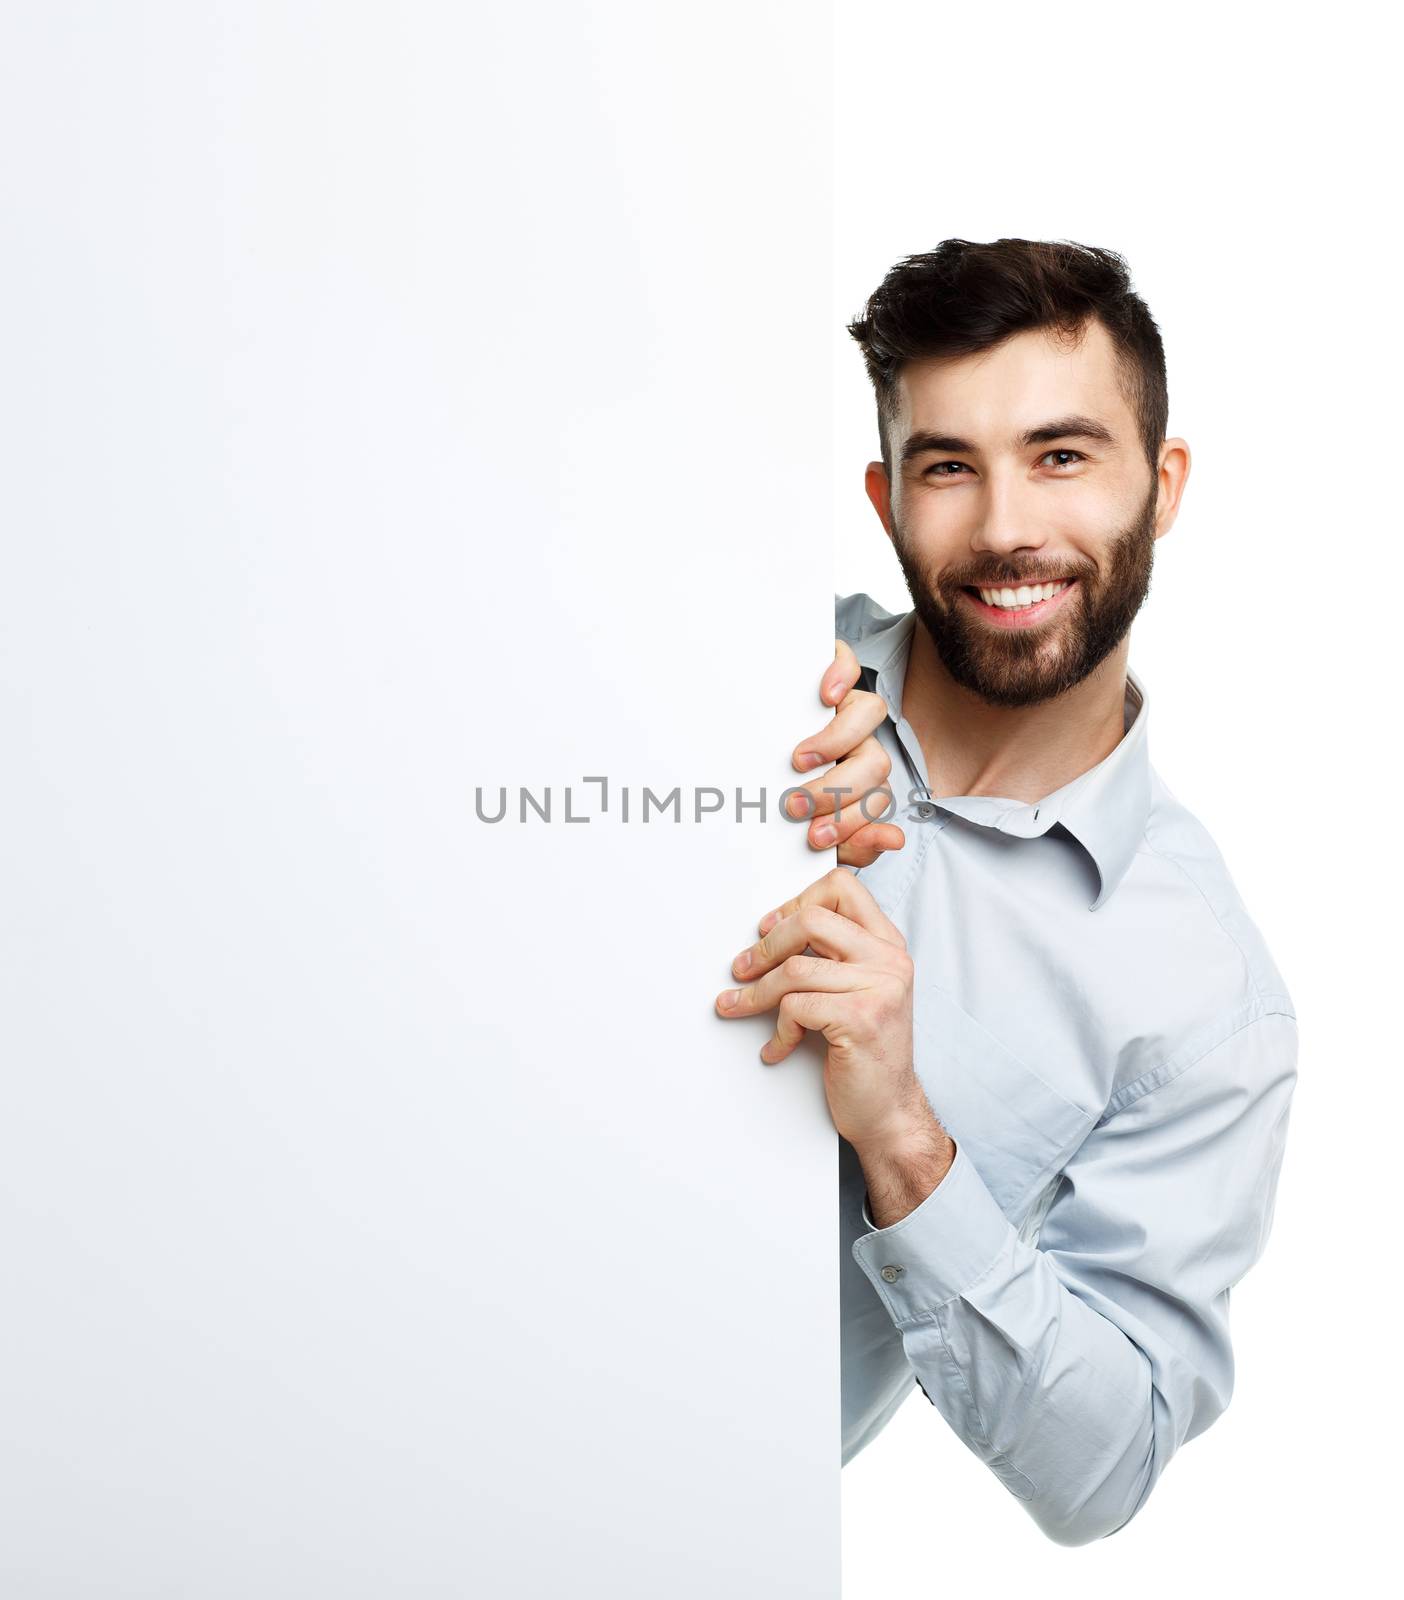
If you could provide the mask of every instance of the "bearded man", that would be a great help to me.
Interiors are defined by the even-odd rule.
[[[1262,1253],[1271,1225],[1296,1073],[1296,1015],[1284,983],[1209,834],[1149,766],[1147,686],[1128,665],[1131,624],[1148,595],[1155,544],[1173,525],[1191,465],[1186,441],[1169,437],[1165,362],[1159,330],[1115,252],[1066,242],[952,240],[894,266],[852,327],[876,393],[881,459],[866,466],[866,490],[903,569],[913,609],[892,615],[862,593],[837,599],[837,653],[821,687],[835,717],[792,758],[801,772],[835,761],[791,800],[817,850],[837,847],[840,866],[762,918],[717,1006],[723,1017],[778,1012],[763,1060],[780,1062],[809,1028],[826,1036],[826,1099],[840,1139],[844,1463],[872,1442],[916,1385],[1054,1542],[1079,1546],[1117,1531],[1140,1511],[1174,1453],[1224,1412],[1233,1391],[1229,1293]]]

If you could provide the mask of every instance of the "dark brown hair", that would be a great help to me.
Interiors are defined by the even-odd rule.
[[[1160,332],[1144,301],[1133,291],[1127,262],[1116,252],[1066,241],[1032,241],[1010,237],[977,244],[960,238],[945,240],[932,251],[906,257],[890,270],[848,331],[860,345],[876,394],[882,457],[890,478],[893,471],[886,425],[896,413],[898,380],[905,362],[928,357],[965,355],[985,350],[1020,332],[1043,328],[1075,340],[1094,316],[1106,327],[1117,353],[1123,392],[1138,423],[1143,450],[1155,474],[1168,425],[1168,398],[1164,352]]]

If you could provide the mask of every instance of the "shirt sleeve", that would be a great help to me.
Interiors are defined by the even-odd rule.
[[[1270,1231],[1296,1073],[1297,1023],[1290,1012],[1270,1012],[1254,1018],[1168,1080],[1137,1087],[1094,1126],[1062,1172],[1035,1245],[1022,1240],[956,1138],[955,1160],[933,1192],[903,1220],[855,1239],[853,1253],[892,1317],[920,1386],[957,1434],[1021,1502],[1050,1540],[1078,1546],[1114,1533],[1137,1515],[1178,1446],[1204,1431],[1228,1406],[1235,1376],[1229,1329],[1229,1291],[1260,1256]]]

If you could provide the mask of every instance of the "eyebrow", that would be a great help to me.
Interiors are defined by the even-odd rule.
[[[1109,445],[1117,443],[1114,434],[1103,424],[1088,416],[1072,415],[1027,430],[1017,441],[1023,447],[1070,438],[1085,438]],[[931,451],[970,454],[976,453],[977,447],[960,437],[933,432],[918,432],[909,436],[903,446],[902,461],[906,462],[918,455]]]

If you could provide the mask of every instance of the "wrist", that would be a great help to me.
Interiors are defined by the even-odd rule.
[[[923,1096],[920,1104],[893,1121],[883,1132],[871,1134],[861,1139],[849,1137],[862,1163],[905,1165],[915,1161],[927,1161],[934,1154],[953,1154],[953,1142]]]
[[[917,1208],[937,1188],[953,1164],[957,1146],[933,1115],[928,1122],[887,1139],[855,1147],[866,1180],[870,1213],[878,1228],[888,1227]]]

